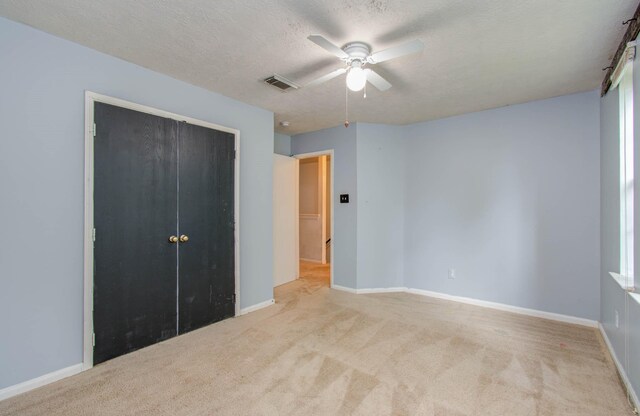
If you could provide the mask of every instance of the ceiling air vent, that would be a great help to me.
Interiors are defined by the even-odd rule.
[[[285,92],[291,89],[298,89],[299,86],[287,79],[279,75],[275,74],[263,80],[264,82],[274,87],[283,92]]]

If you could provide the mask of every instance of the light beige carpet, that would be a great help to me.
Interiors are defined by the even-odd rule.
[[[110,361],[81,374],[0,403],[0,414],[43,415],[429,415],[438,416],[489,415],[595,415],[632,415],[613,367],[595,330],[409,294],[354,295],[327,288],[326,267],[310,265],[302,270],[305,278],[277,288],[275,306],[237,318],[231,319]]]

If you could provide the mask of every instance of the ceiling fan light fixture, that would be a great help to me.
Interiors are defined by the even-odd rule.
[[[347,71],[346,87],[352,91],[361,91],[369,81],[379,91],[385,91],[391,88],[391,84],[376,72],[369,68],[363,69],[365,65],[373,65],[418,52],[424,50],[424,44],[418,39],[371,54],[371,46],[361,41],[347,43],[342,49],[322,36],[317,34],[308,36],[309,40],[343,61],[346,65],[308,83],[306,87],[316,86],[342,75]]]
[[[350,68],[346,78],[346,83],[348,88],[352,91],[359,91],[363,89],[367,81],[367,77],[365,71],[359,66],[355,66]]]

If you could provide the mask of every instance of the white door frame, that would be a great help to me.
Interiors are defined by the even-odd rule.
[[[84,297],[83,332],[83,371],[93,367],[93,277],[94,260],[93,256],[94,224],[94,103],[98,102],[112,105],[132,110],[188,123],[234,134],[236,157],[234,163],[234,210],[235,226],[234,230],[235,274],[235,292],[236,296],[235,315],[240,315],[240,252],[239,248],[240,226],[239,208],[240,186],[240,131],[235,129],[196,119],[116,98],[85,90],[85,156],[84,179]]]
[[[331,230],[332,242],[330,246],[330,287],[334,287],[334,268],[335,258],[333,250],[334,246],[333,238],[335,234],[334,231],[335,222],[333,189],[335,189],[334,172],[334,149],[329,149],[327,150],[293,155],[291,156],[299,159],[303,159],[321,156],[330,156],[330,181],[331,187],[330,206]],[[298,247],[299,245],[299,231],[296,237]],[[300,261],[298,250],[298,265]],[[327,244],[324,240],[323,244]],[[299,175],[299,169],[298,171],[298,177]]]
[[[319,187],[321,196],[320,200],[321,226],[321,263],[326,264],[327,253],[326,252],[326,238],[327,234],[326,229],[327,214],[326,205],[326,200],[329,196],[326,191],[327,179],[327,159],[326,154],[318,158],[319,172],[320,172],[319,179]]]

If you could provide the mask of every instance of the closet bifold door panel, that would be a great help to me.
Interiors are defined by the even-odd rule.
[[[187,332],[235,315],[234,213],[234,178],[235,138],[233,134],[186,123],[178,123],[179,159],[178,166],[179,197],[178,212],[180,241],[179,246],[179,297],[179,333]]]
[[[94,226],[96,235],[94,245],[94,304],[93,321],[95,340],[93,360],[95,364],[158,342],[177,335],[177,242],[170,242],[169,237],[176,234],[177,188],[177,123],[173,120],[97,102],[94,108],[96,131],[94,142]]]

